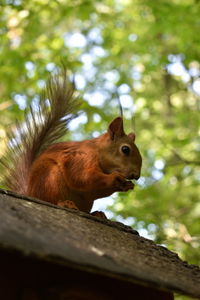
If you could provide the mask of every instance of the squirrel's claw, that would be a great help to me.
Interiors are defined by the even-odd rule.
[[[101,217],[99,218],[107,219],[107,218],[104,212],[100,211],[95,211],[91,213],[92,216]]]
[[[74,209],[78,210],[78,208],[73,201],[67,200],[63,201],[58,201],[58,204],[57,205],[61,207],[66,208]]]

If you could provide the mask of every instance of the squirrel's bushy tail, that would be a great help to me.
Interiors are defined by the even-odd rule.
[[[30,104],[30,112],[26,113],[25,122],[21,124],[16,124],[16,128],[9,136],[9,146],[4,158],[0,161],[4,168],[5,172],[3,180],[3,184],[10,190],[23,194],[26,194],[28,183],[28,178],[31,166],[40,153],[53,143],[57,142],[67,131],[68,123],[77,116],[76,112],[79,105],[79,102],[77,98],[74,94],[74,84],[71,83],[66,75],[66,72],[63,68],[63,71],[51,76],[46,84],[46,88],[40,98],[38,105]]]

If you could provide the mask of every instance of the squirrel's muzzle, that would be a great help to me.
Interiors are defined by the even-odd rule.
[[[126,178],[129,180],[134,180],[132,179],[138,180],[140,176],[140,174],[137,174],[133,173],[131,174]]]

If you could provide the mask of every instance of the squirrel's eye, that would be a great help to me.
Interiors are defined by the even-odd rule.
[[[125,145],[121,147],[121,151],[126,155],[129,155],[130,151],[130,147]]]

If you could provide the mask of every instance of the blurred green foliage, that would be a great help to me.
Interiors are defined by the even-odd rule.
[[[199,265],[200,257],[200,138],[200,119],[199,115],[200,105],[200,2],[193,0],[163,0],[159,1],[135,0],[107,0],[103,1],[91,0],[0,0],[0,155],[3,155],[6,143],[5,131],[9,126],[13,126],[15,119],[23,120],[24,110],[31,101],[36,101],[50,72],[63,61],[74,75],[78,90],[83,100],[82,108],[84,112],[81,119],[75,125],[70,138],[81,139],[95,136],[105,130],[109,122],[119,113],[118,98],[120,99],[124,108],[125,125],[128,132],[134,128],[137,135],[137,143],[143,155],[143,169],[142,176],[133,192],[114,196],[114,201],[109,208],[114,219],[122,219],[132,225],[142,233],[176,252],[184,259]]]

